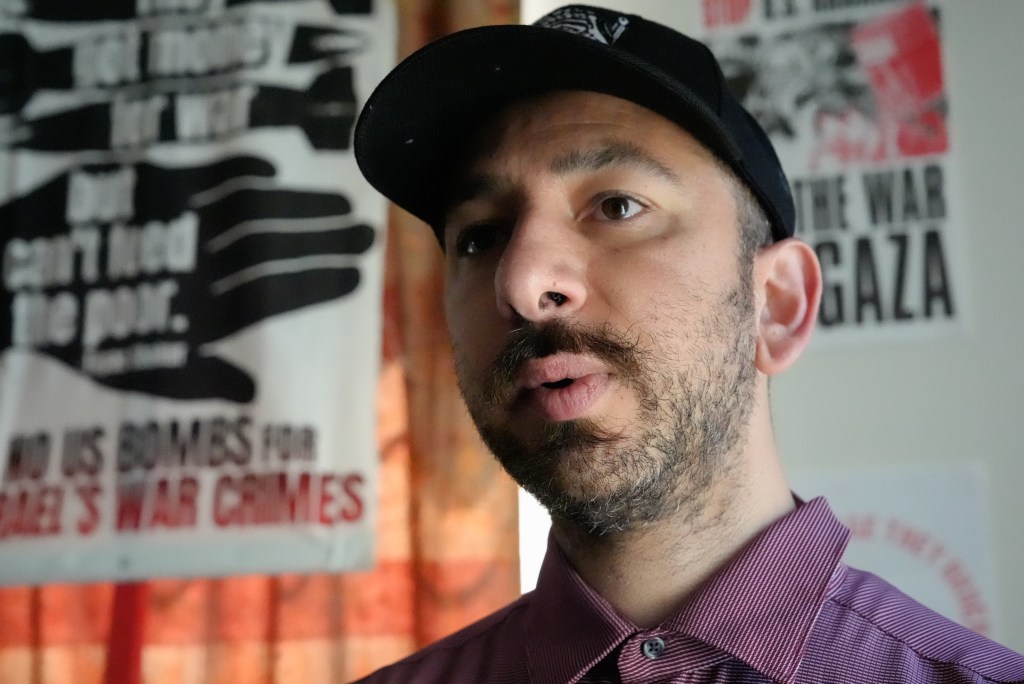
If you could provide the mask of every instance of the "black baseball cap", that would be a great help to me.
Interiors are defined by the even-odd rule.
[[[509,104],[528,97],[559,90],[593,91],[623,98],[658,113],[685,129],[732,169],[764,208],[776,240],[794,235],[794,205],[789,185],[768,136],[729,90],[717,60],[703,43],[642,17],[584,5],[570,5],[555,10],[530,25],[485,26],[453,33],[425,46],[400,63],[377,87],[365,104],[354,130],[354,150],[358,165],[369,182],[390,200],[432,226],[438,235],[446,208],[447,182],[471,133]]]

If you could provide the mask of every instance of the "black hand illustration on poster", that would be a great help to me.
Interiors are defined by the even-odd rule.
[[[373,500],[360,489],[374,481],[378,459],[371,398],[378,384],[385,206],[359,175],[350,150],[353,124],[365,91],[391,68],[396,47],[392,3],[367,0],[0,0],[0,415],[0,471],[18,473],[29,449],[48,458],[37,480],[14,482],[10,490],[64,493],[64,504],[46,528],[23,525],[1,542],[0,582],[30,582],[327,569],[355,569],[371,563]],[[43,533],[51,539],[47,548],[20,543]],[[247,493],[256,485],[283,505]],[[316,526],[319,543],[295,532]],[[152,543],[170,532],[176,537],[171,547]]]
[[[247,371],[205,350],[205,346],[269,317],[342,297],[355,291],[361,281],[357,257],[374,244],[374,228],[352,220],[350,204],[342,194],[283,189],[274,185],[274,167],[264,159],[248,156],[226,159],[203,167],[165,168],[153,164],[86,166],[69,172],[0,207],[4,280],[0,295],[0,351],[12,346],[36,350],[59,360],[104,385],[179,399],[220,398],[243,403],[254,399],[257,385]]]

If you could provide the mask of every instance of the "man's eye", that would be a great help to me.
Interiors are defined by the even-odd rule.
[[[601,218],[614,221],[628,219],[642,212],[646,207],[639,202],[627,196],[619,195],[614,195],[603,198],[599,203],[598,210]]]
[[[497,226],[490,224],[470,225],[458,234],[455,247],[457,254],[463,256],[474,256],[482,254],[492,248],[499,239],[499,234]]]

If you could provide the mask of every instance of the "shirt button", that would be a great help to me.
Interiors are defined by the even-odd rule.
[[[664,651],[666,647],[664,640],[658,637],[653,637],[643,642],[642,647],[642,651],[645,657],[651,660],[657,659]]]

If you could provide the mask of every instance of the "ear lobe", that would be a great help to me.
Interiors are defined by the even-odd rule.
[[[790,238],[761,249],[755,258],[754,276],[760,304],[756,365],[760,371],[770,376],[781,372],[797,359],[809,342],[816,322],[822,287],[821,269],[816,254],[810,246],[796,238]]]

